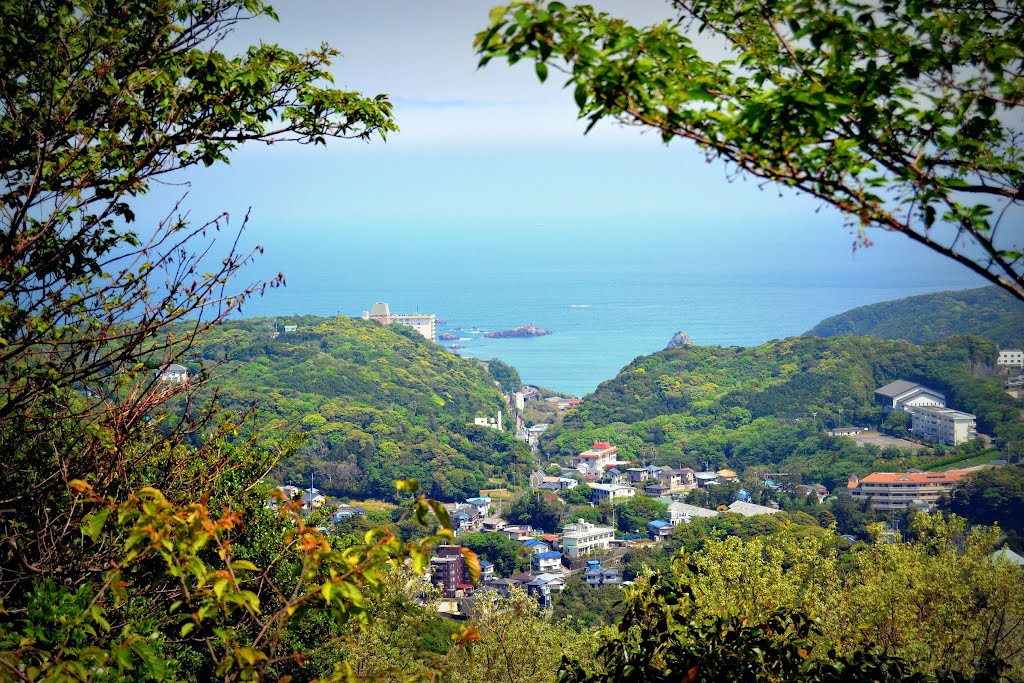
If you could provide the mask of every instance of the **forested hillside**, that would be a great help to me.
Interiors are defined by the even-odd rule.
[[[824,320],[808,331],[807,335],[827,337],[843,334],[869,335],[889,339],[904,339],[918,344],[957,335],[978,335],[994,341],[1002,348],[1019,348],[1024,345],[1024,303],[998,287],[991,286],[977,289],[937,292],[859,307]]]
[[[883,419],[881,407],[874,403],[873,390],[897,378],[925,383],[945,393],[950,406],[977,414],[979,431],[995,436],[999,445],[1017,447],[1024,436],[1019,416],[1020,403],[1004,394],[1001,381],[977,376],[972,371],[992,365],[997,349],[992,342],[976,337],[956,337],[920,346],[905,341],[849,336],[829,337],[796,337],[750,348],[680,347],[637,358],[566,417],[562,425],[547,432],[541,446],[548,455],[575,453],[597,438],[612,440],[625,454],[674,465],[728,467],[740,470],[759,465],[791,472],[808,481],[822,481],[829,487],[845,483],[848,474],[928,465],[936,455],[912,456],[909,452],[858,446],[849,438],[825,436],[824,428],[842,425],[878,425]]]
[[[215,362],[223,362],[211,384],[219,388],[220,401],[227,409],[244,410],[255,406],[259,422],[274,433],[292,429],[306,434],[309,440],[298,456],[285,462],[276,475],[283,479],[307,482],[312,471],[316,486],[334,495],[387,497],[395,495],[394,479],[416,478],[430,494],[448,500],[467,496],[527,472],[528,450],[509,434],[471,425],[474,415],[494,415],[506,408],[492,378],[478,361],[456,357],[407,328],[343,317],[325,318],[307,316],[284,319],[261,318],[231,321],[214,330],[197,348],[191,370],[209,369]],[[297,330],[283,333],[284,325],[297,326]]]

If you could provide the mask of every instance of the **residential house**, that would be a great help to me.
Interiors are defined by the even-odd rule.
[[[847,487],[849,494],[856,499],[870,499],[871,510],[886,512],[902,510],[919,501],[933,510],[941,496],[950,492],[969,471],[956,469],[940,472],[872,473],[860,479],[851,474]]]
[[[555,402],[559,411],[566,411],[571,409],[581,404],[583,400],[579,399],[560,399]]]
[[[527,428],[527,442],[531,447],[535,447],[539,444],[539,440],[541,436],[551,425],[546,423],[540,423]]]
[[[486,587],[497,591],[500,596],[508,598],[511,593],[513,588],[520,588],[524,585],[522,581],[514,578],[492,578],[486,583]]]
[[[724,468],[716,472],[718,482],[721,483],[734,482],[738,481],[738,476],[736,472],[730,469]]]
[[[647,528],[648,537],[656,541],[664,540],[672,536],[673,527],[669,522],[662,520],[655,520],[648,523]]]
[[[613,527],[596,525],[579,519],[577,523],[566,524],[563,528],[563,536],[561,542],[563,552],[568,556],[574,558],[595,550],[607,550],[615,536]]]
[[[628,479],[628,475],[623,471],[617,468],[613,467],[605,471],[603,479],[605,483],[623,485],[627,483]]]
[[[162,367],[158,372],[158,381],[162,382],[177,383],[184,383],[188,381],[189,377],[189,372],[185,366],[178,364],[170,364]]]
[[[559,552],[551,551],[536,553],[531,559],[531,566],[534,571],[545,573],[553,573],[558,572],[562,569],[561,555]]]
[[[794,490],[797,496],[804,498],[813,495],[819,504],[823,501],[829,494],[828,490],[823,484],[814,484],[812,485],[797,485]]]
[[[646,468],[636,467],[625,470],[629,479],[629,482],[635,484],[647,481],[650,477],[650,473]]]
[[[469,506],[450,515],[450,519],[453,531],[456,536],[467,533],[472,533],[480,531],[483,527],[481,515],[474,509]]]
[[[672,502],[668,507],[667,522],[673,526],[683,523],[688,523],[696,518],[716,517],[720,514],[716,511],[680,502]]]
[[[303,490],[296,486],[290,485],[276,486],[276,490],[282,494],[284,501],[290,501],[295,499]]]
[[[595,483],[590,486],[595,503],[602,503],[606,502],[613,503],[618,500],[624,500],[635,496],[636,491],[633,487],[614,484],[605,484]]]
[[[657,480],[653,480],[655,481],[644,486],[643,491],[645,495],[652,497],[661,497],[668,496],[671,492],[668,486],[661,483]]]
[[[480,560],[480,583],[483,584],[495,579],[495,571],[493,563],[484,560]]]
[[[881,387],[874,392],[876,401],[884,407],[885,412],[896,411],[905,411],[909,408],[930,406],[945,407],[945,397],[942,393],[916,383],[903,380],[896,380]]]
[[[481,517],[486,517],[490,514],[491,498],[487,496],[483,496],[479,497],[466,499],[466,503],[473,507]]]
[[[523,525],[519,526],[506,526],[496,531],[515,541],[521,541],[530,538],[533,533],[533,528],[528,525]]]
[[[546,543],[534,538],[528,538],[519,542],[520,544],[535,554],[547,552],[551,550],[550,546]]]
[[[781,511],[775,508],[759,505],[748,502],[736,500],[732,502],[728,507],[728,512],[736,513],[748,517],[767,514],[775,514]]]
[[[715,485],[719,484],[717,472],[709,471],[705,471],[701,472],[696,472],[694,476],[698,487],[703,488],[711,485]]]
[[[909,409],[912,421],[911,432],[921,438],[953,446],[963,443],[972,439],[976,436],[976,417],[971,414],[947,408],[926,406]]]
[[[340,504],[337,509],[333,514],[331,518],[331,522],[338,523],[351,518],[365,515],[365,507],[356,505]]]
[[[552,600],[551,595],[552,591],[560,591],[564,589],[565,585],[565,579],[561,574],[541,573],[525,584],[528,594],[535,596],[538,602],[543,609],[549,609],[552,605]]]
[[[622,581],[621,569],[614,568],[602,567],[600,561],[592,560],[587,562],[587,567],[584,573],[584,580],[588,586],[595,588],[605,585],[621,585]]]
[[[327,498],[313,489],[304,493],[301,498],[301,509],[307,511],[315,510],[320,508],[327,503]]]
[[[689,468],[676,469],[670,468],[663,468],[659,473],[657,478],[660,483],[668,488],[671,493],[679,492],[696,487],[696,481],[693,470]]]
[[[483,517],[482,522],[483,532],[497,532],[509,525],[503,518],[497,517]]]

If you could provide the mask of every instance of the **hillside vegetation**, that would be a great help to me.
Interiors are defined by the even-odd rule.
[[[575,454],[598,438],[615,442],[625,454],[672,465],[728,467],[739,470],[760,466],[791,473],[809,482],[821,481],[831,488],[845,482],[849,474],[926,465],[938,457],[949,457],[941,447],[928,454],[858,446],[850,438],[826,436],[824,428],[842,425],[879,425],[884,415],[874,400],[873,390],[897,378],[920,382],[946,393],[948,405],[977,414],[979,431],[995,436],[1000,447],[1017,449],[1024,438],[1019,403],[1005,394],[1001,381],[977,376],[972,371],[992,365],[997,351],[994,343],[977,337],[956,337],[920,346],[904,341],[846,335],[832,338],[795,337],[750,348],[688,346],[639,357],[567,415],[561,426],[547,431],[541,446],[547,456]]]
[[[221,360],[230,371],[214,380],[224,407],[241,411],[254,407],[262,427],[277,435],[290,430],[303,433],[309,439],[298,456],[286,461],[276,474],[283,480],[308,482],[312,471],[316,486],[333,495],[393,497],[395,479],[416,478],[431,495],[447,500],[478,494],[479,490],[527,473],[529,451],[509,434],[471,425],[474,415],[493,415],[506,407],[493,379],[479,361],[457,357],[406,328],[343,317],[325,318],[307,316],[284,319],[259,318],[226,322],[198,345],[192,371]],[[285,324],[298,326],[294,332],[278,332]]]
[[[937,292],[859,307],[824,320],[808,331],[807,335],[829,337],[844,334],[868,335],[889,339],[903,339],[916,343],[923,343],[957,335],[978,335],[994,341],[1002,348],[1019,348],[1024,345],[1024,303],[998,287],[991,286],[977,289]]]

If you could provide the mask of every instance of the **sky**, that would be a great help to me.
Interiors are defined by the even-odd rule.
[[[401,131],[384,142],[331,141],[326,148],[294,145],[250,146],[233,154],[231,165],[188,172],[181,183],[159,187],[147,197],[139,215],[157,219],[175,197],[188,193],[184,205],[197,220],[228,211],[236,224],[249,211],[246,241],[268,247],[254,274],[276,273],[274,254],[304,249],[320,264],[324,252],[380,256],[404,250],[423,250],[442,266],[456,269],[461,261],[483,262],[497,271],[514,267],[516,259],[548,260],[552,268],[583,267],[628,255],[635,260],[783,277],[789,268],[819,268],[870,279],[879,269],[908,268],[930,272],[939,289],[982,284],[959,267],[896,235],[873,233],[875,247],[861,249],[843,217],[807,198],[750,181],[732,180],[722,164],[706,162],[702,154],[686,142],[664,145],[655,134],[604,123],[584,137],[570,91],[562,89],[555,74],[541,85],[529,63],[512,68],[499,61],[479,70],[472,48],[473,34],[486,27],[490,0],[285,1],[274,4],[281,21],[259,20],[245,23],[221,45],[229,53],[259,40],[298,50],[327,42],[344,53],[332,67],[337,86],[369,94],[389,93]],[[667,4],[656,0],[594,2],[598,7],[642,24],[672,16]],[[312,277],[313,273],[293,270],[288,278]]]

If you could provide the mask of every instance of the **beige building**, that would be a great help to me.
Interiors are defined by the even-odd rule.
[[[391,314],[389,306],[386,302],[375,302],[369,311],[362,312],[362,319],[371,319],[384,324],[397,324],[410,327],[418,332],[430,341],[436,341],[436,314]]]
[[[576,557],[594,550],[607,550],[614,537],[614,531],[612,527],[596,525],[579,519],[577,523],[566,524],[563,528],[563,536],[561,544],[564,553],[570,557]]]
[[[942,407],[918,407],[907,411],[911,414],[912,424],[911,431],[918,437],[949,445],[957,445],[976,437],[976,426],[975,415]]]
[[[873,473],[861,479],[851,476],[847,487],[850,495],[857,499],[869,498],[872,510],[884,512],[902,510],[914,504],[922,504],[930,508],[934,508],[939,498],[950,491],[968,472],[964,470],[951,470],[944,472],[896,473]]]
[[[998,351],[997,366],[1004,368],[1024,368],[1024,350],[1016,349],[1002,349]]]

